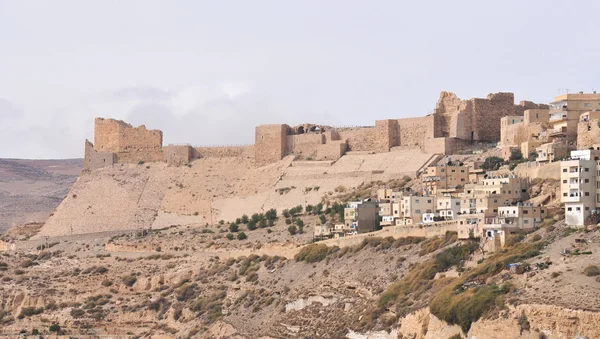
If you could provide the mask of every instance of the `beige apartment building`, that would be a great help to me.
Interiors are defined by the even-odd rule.
[[[600,110],[600,94],[594,93],[585,93],[581,92],[576,94],[566,94],[555,97],[554,101],[550,103],[549,120],[551,127],[548,131],[548,136],[551,140],[562,139],[566,139],[569,144],[574,144],[577,138],[577,127],[582,113],[595,110]]]
[[[416,224],[422,222],[422,218],[423,214],[428,213],[433,213],[436,207],[435,202],[436,198],[433,196],[404,196],[401,205],[402,219],[401,224],[405,225],[412,224]]]
[[[565,221],[568,226],[584,226],[586,218],[600,206],[600,183],[598,179],[600,175],[600,151],[596,150],[579,150],[571,152],[570,160],[561,161],[561,201],[564,205],[565,211]]]
[[[537,157],[536,162],[543,164],[560,160],[569,156],[569,148],[566,141],[556,141],[558,142],[547,143],[540,146],[536,148]]]
[[[435,195],[444,191],[452,191],[462,187],[469,182],[469,168],[466,166],[456,166],[446,164],[442,165],[436,166],[431,166],[427,168],[422,176],[423,196],[431,195]]]

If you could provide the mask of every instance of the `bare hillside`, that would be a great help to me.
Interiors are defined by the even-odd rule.
[[[78,234],[108,231],[163,228],[175,225],[188,225],[196,227],[215,223],[220,220],[233,221],[244,214],[252,214],[273,208],[280,210],[306,204],[317,204],[326,196],[330,196],[340,187],[351,189],[373,181],[395,179],[414,174],[436,156],[416,150],[401,150],[378,154],[352,154],[344,156],[336,162],[294,161],[292,156],[278,162],[261,167],[256,167],[253,160],[241,158],[203,158],[193,161],[186,166],[172,167],[164,163],[120,164],[83,173],[38,236],[57,236]]]
[[[81,159],[54,160],[32,160],[10,159],[0,159],[0,233],[5,231],[11,227],[31,221],[45,221],[53,210],[57,207],[65,196],[81,170],[83,163]]]

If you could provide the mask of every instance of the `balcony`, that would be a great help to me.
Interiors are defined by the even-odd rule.
[[[569,189],[579,189],[581,185],[580,181],[579,183],[569,183],[568,186]]]
[[[567,121],[567,116],[566,112],[560,112],[556,114],[552,114],[549,118],[549,122]]]
[[[561,201],[562,203],[573,202],[580,202],[582,197],[578,195],[574,196],[561,197]]]

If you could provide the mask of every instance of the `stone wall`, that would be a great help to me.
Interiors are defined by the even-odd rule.
[[[223,158],[235,157],[244,158],[252,158],[255,156],[254,151],[254,145],[245,145],[243,146],[225,146],[203,147],[193,147],[191,155],[192,158],[204,158],[208,157]]]
[[[289,129],[289,125],[273,124],[271,125],[261,125],[256,127],[255,134],[255,158],[258,165],[260,166],[279,161],[283,158],[286,148],[286,136]]]
[[[404,146],[420,148],[423,148],[426,140],[436,137],[435,133],[436,127],[435,115],[429,115],[424,117],[398,119],[397,122],[399,129],[399,145]]]
[[[94,136],[95,150],[101,152],[111,152],[116,153],[121,152],[144,151],[160,151],[162,148],[162,132],[159,130],[149,130],[143,125],[135,128],[129,124],[119,120],[109,119],[95,118]]]
[[[582,150],[589,149],[592,145],[600,143],[600,120],[596,119],[586,122],[580,122],[577,127],[577,149]]]
[[[166,163],[170,166],[181,166],[189,163],[191,159],[192,155],[192,150],[191,146],[187,145],[171,145],[163,147],[164,159]]]
[[[460,100],[454,93],[442,92],[439,99],[434,112],[440,119],[439,128],[436,132],[436,137],[445,137],[458,138],[467,140],[486,141],[494,142],[500,140],[500,119],[505,116],[523,116],[524,112],[529,109],[547,109],[548,105],[540,105],[526,101],[522,102],[518,105],[514,104],[514,93],[499,93],[489,94],[485,99],[479,98],[475,98],[468,100]]]
[[[113,165],[116,160],[115,153],[107,152],[99,152],[95,151],[93,144],[87,140],[85,141],[84,164],[84,169],[88,170],[92,170],[104,167]]]
[[[342,129],[338,130],[339,135],[342,140],[346,140],[348,147],[348,151],[373,151],[378,148],[379,144],[376,139],[375,127],[360,127],[358,128],[354,128]]]

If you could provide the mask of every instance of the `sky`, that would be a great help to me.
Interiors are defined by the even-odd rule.
[[[85,138],[93,141],[93,118],[98,117],[114,118],[163,131],[164,144],[221,145],[254,143],[254,126],[267,123],[315,123],[336,126],[373,125],[377,119],[423,116],[432,112],[441,91],[455,92],[460,98],[484,97],[491,92],[514,92],[516,101],[527,100],[544,103],[565,92],[600,90],[600,46],[598,42],[600,1],[447,1],[295,1],[250,1],[56,0],[50,1],[0,0],[0,158],[83,158]]]

